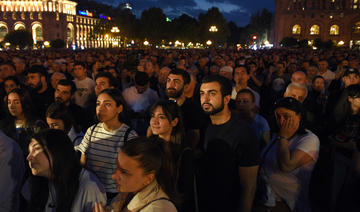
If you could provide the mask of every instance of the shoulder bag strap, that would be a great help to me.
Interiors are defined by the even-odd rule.
[[[124,143],[126,143],[128,139],[128,137],[132,129],[129,127],[126,131],[124,137]]]
[[[93,133],[98,124],[99,123],[95,124],[93,128],[91,130],[89,138],[89,145],[91,142]],[[74,141],[75,141],[75,140],[74,139]]]

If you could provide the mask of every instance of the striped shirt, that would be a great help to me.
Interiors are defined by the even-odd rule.
[[[87,168],[92,171],[96,174],[100,181],[104,186],[107,192],[113,193],[117,193],[116,185],[113,179],[112,180],[112,175],[115,171],[117,167],[117,155],[121,148],[124,144],[124,138],[126,131],[130,128],[126,124],[122,124],[120,128],[111,132],[104,130],[103,123],[99,123],[88,128],[86,133],[82,141],[75,149],[86,155],[87,163]],[[132,130],[128,134],[127,140],[137,137],[136,131]],[[91,136],[91,142],[89,141]]]

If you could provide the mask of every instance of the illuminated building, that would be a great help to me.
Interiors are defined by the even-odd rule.
[[[279,47],[281,40],[285,37],[293,37],[299,40],[307,39],[311,44],[315,39],[319,38],[324,41],[332,40],[335,44],[351,47],[355,45],[360,45],[360,0],[275,0],[275,12],[274,35],[274,43],[276,47]]]
[[[94,27],[100,23],[102,18],[110,20],[110,17],[102,16],[96,18],[91,12],[85,11],[76,11],[77,2],[66,0],[0,0],[0,41],[2,41],[8,32],[14,30],[24,29],[32,33],[34,44],[42,44],[43,42],[58,39],[63,39],[68,47],[76,46],[79,48],[103,48],[110,47],[115,40],[111,37],[103,35],[94,35]]]

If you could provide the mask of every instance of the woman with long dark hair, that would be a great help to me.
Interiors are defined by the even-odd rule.
[[[176,182],[178,191],[182,194],[182,200],[178,210],[190,212],[195,210],[196,200],[194,189],[194,169],[193,150],[185,145],[184,128],[181,114],[181,110],[175,102],[164,100],[160,100],[153,105],[150,110],[150,126],[148,132],[148,136],[162,138],[165,142],[162,143],[163,151],[171,161],[174,179],[172,179]]]
[[[311,211],[309,199],[309,186],[311,174],[318,157],[319,149],[319,140],[317,136],[305,128],[304,124],[303,105],[294,98],[288,97],[278,100],[275,104],[275,109],[274,111],[277,124],[278,130],[269,143],[263,150],[261,158],[262,166],[259,177],[265,181],[265,188],[262,194],[264,198],[261,199],[262,206],[253,211],[264,211],[264,207],[268,211]]]
[[[175,188],[175,184],[170,175],[171,171],[169,165],[169,160],[163,152],[161,146],[162,139],[154,137],[153,138],[139,137],[124,144],[119,153],[117,159],[117,168],[112,177],[115,181],[124,201],[117,205],[113,204],[107,208],[107,212],[112,210],[116,211],[147,212],[153,211],[162,212],[177,212],[176,208],[173,202],[177,202],[177,193]],[[93,211],[97,212],[101,212],[105,211],[101,204],[96,204]]]
[[[29,136],[35,132],[39,130],[39,128],[43,128],[47,125],[41,121],[37,120],[34,114],[32,101],[30,95],[27,90],[19,88],[15,88],[8,93],[6,98],[7,102],[5,109],[6,113],[6,118],[1,121],[0,125],[0,129],[8,136],[17,141],[26,156],[29,142]]]
[[[60,212],[67,211],[75,212],[82,211],[91,211],[96,201],[106,205],[106,199],[105,190],[94,174],[81,167],[72,143],[63,131],[54,129],[47,129],[33,135],[29,147],[29,154],[27,157],[32,174],[30,182],[30,193],[29,211],[35,212],[50,211]]]
[[[116,160],[117,154],[125,143],[129,140],[137,136],[136,132],[132,130],[129,126],[124,123],[125,119],[124,117],[126,109],[126,104],[119,90],[115,89],[105,89],[98,94],[96,106],[96,113],[99,123],[92,126],[88,129],[82,141],[75,149],[81,152],[81,164],[85,166],[96,174],[105,187],[109,201],[116,196],[117,192],[116,185],[111,176],[114,172],[116,168]]]

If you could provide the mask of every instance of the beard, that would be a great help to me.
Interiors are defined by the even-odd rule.
[[[167,88],[166,90],[166,94],[168,98],[175,98],[175,99],[180,97],[183,94],[184,88],[183,86],[180,90],[178,90],[171,88]]]
[[[204,103],[202,104],[202,108],[205,114],[210,115],[214,115],[220,112],[224,109],[224,101],[222,98],[221,105],[218,107],[214,107],[212,104],[208,103]],[[207,104],[213,109],[209,110],[205,110],[204,107],[205,104]]]
[[[29,87],[32,91],[37,92],[40,90],[41,90],[42,86],[42,83],[40,82],[36,83],[38,84],[33,85],[29,85]]]

